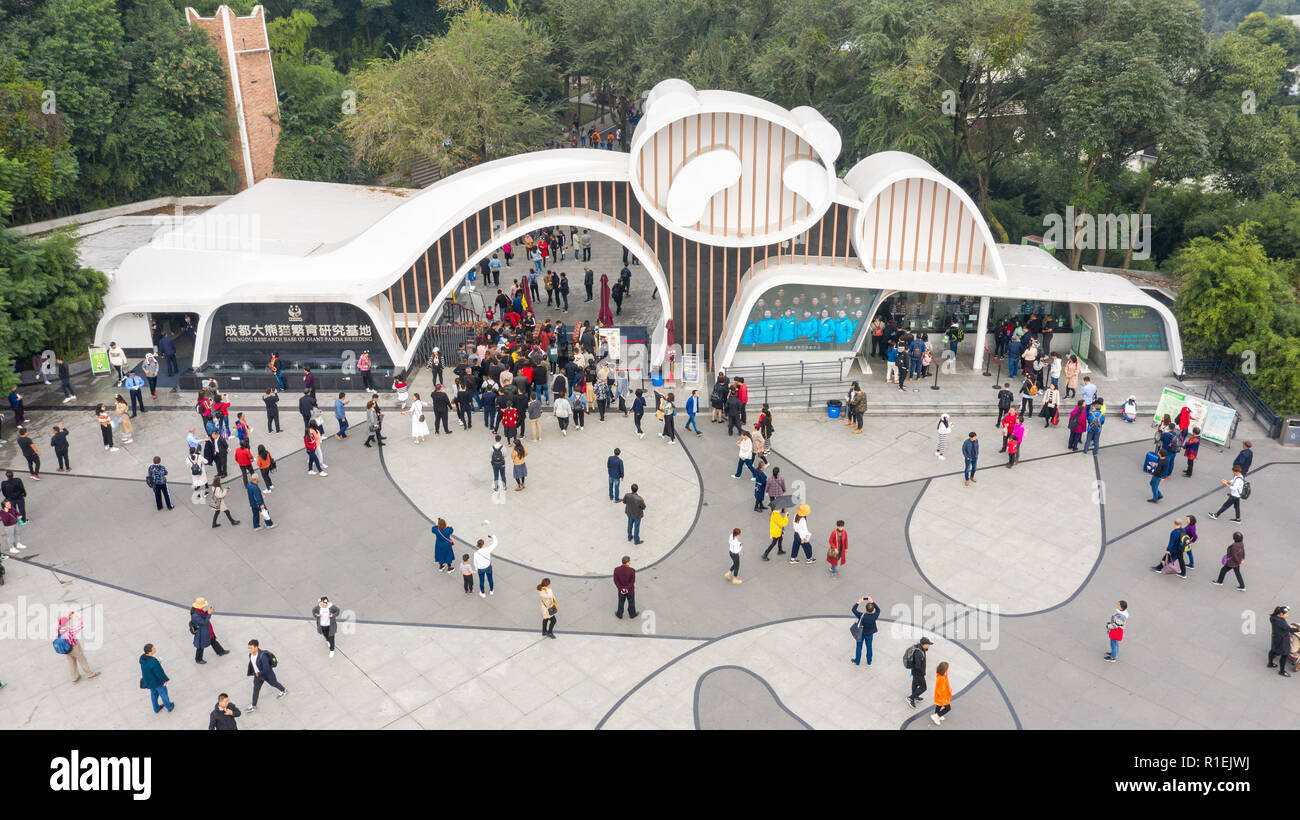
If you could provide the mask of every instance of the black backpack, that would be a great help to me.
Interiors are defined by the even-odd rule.
[[[1249,481],[1243,481],[1242,488],[1240,494],[1240,499],[1244,500],[1249,498],[1251,491],[1251,486]]]
[[[505,459],[503,449],[494,447],[491,456],[491,465],[494,467],[504,467],[505,463]]]
[[[916,644],[907,648],[903,657],[903,664],[905,668],[910,670],[915,667],[915,652],[922,651]]]
[[[266,650],[260,650],[267,655],[270,668],[276,668],[278,665],[278,659],[272,651]]]
[[[157,486],[155,481],[153,472],[151,471],[147,471],[145,480],[146,486],[152,489]]]
[[[998,395],[998,406],[1000,410],[1005,411],[1011,407],[1013,400],[1013,396],[1009,390],[1001,389]]]

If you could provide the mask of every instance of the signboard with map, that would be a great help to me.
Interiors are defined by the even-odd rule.
[[[1165,387],[1155,410],[1155,422],[1159,421],[1167,414],[1175,421],[1184,406],[1188,407],[1191,414],[1189,428],[1200,427],[1202,439],[1222,446],[1227,444],[1232,432],[1236,411],[1232,408],[1210,402],[1204,399],[1174,387]]]

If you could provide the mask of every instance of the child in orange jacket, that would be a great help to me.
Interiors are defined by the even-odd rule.
[[[951,709],[951,691],[948,676],[949,663],[945,661],[940,663],[936,669],[936,678],[934,694],[934,701],[936,705],[935,712],[931,716],[931,720],[936,726],[940,725],[945,716]]]

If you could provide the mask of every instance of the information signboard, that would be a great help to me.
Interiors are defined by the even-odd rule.
[[[1213,403],[1175,387],[1165,387],[1156,408],[1154,421],[1162,420],[1166,414],[1176,421],[1183,406],[1189,407],[1190,415],[1189,429],[1198,426],[1201,431],[1201,438],[1219,445],[1226,445],[1231,434],[1236,413],[1233,408]]]
[[[92,374],[96,375],[109,373],[111,369],[109,362],[107,348],[100,346],[92,346],[88,348],[90,365]]]

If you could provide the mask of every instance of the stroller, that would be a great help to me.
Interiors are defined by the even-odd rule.
[[[1287,656],[1286,661],[1292,665],[1292,671],[1300,672],[1300,632],[1292,630],[1290,637],[1289,652]]]

